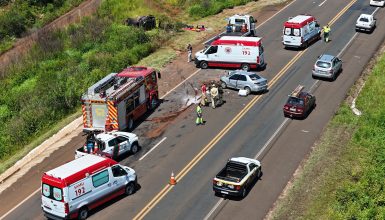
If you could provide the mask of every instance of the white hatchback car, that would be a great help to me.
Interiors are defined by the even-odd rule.
[[[385,0],[370,0],[370,4],[371,6],[375,6],[384,7],[385,3]]]

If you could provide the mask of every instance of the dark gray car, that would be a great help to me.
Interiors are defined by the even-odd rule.
[[[338,75],[342,70],[342,61],[337,57],[332,55],[324,54],[320,56],[319,56],[313,67],[312,74],[313,78],[325,78],[333,80],[335,80]]]
[[[268,87],[267,80],[253,72],[249,72],[242,70],[236,70],[234,71],[229,71],[227,76],[222,76],[220,79],[222,88],[224,88],[243,89],[247,91],[247,94],[250,94],[252,92],[261,92],[266,91]]]

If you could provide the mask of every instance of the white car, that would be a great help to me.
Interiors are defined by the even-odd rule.
[[[385,0],[370,0],[370,4],[371,6],[375,6],[384,7],[385,5]]]
[[[376,19],[372,16],[374,15],[366,14],[361,14],[357,20],[356,23],[356,28],[355,26],[356,31],[366,31],[370,32],[373,31],[376,25]]]

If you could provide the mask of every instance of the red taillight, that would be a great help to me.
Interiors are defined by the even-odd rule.
[[[240,190],[242,188],[240,187],[242,186],[239,185],[235,186],[236,191],[237,190]]]
[[[68,203],[66,203],[64,204],[65,208],[65,213],[68,214],[69,212],[69,207]]]
[[[217,182],[214,178],[213,180],[213,184],[216,185],[217,183]]]
[[[257,56],[257,64],[260,64],[260,56]]]

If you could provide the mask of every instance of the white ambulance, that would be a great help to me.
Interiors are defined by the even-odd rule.
[[[306,15],[298,15],[298,16],[291,18],[284,23],[283,34],[283,39],[282,44],[286,47],[306,48],[311,42],[321,39],[321,29],[314,16]]]
[[[205,49],[200,51],[195,54],[195,63],[198,68],[205,69],[209,67],[240,68],[248,72],[251,68],[265,67],[264,56],[264,50],[260,37],[246,37],[228,36],[224,36],[212,42],[210,46]]]
[[[44,173],[42,177],[42,202],[41,206],[46,217],[51,219],[70,219],[75,218],[82,219],[86,219],[90,210],[119,195],[124,194],[130,195],[134,193],[137,187],[137,177],[135,171],[131,168],[117,164],[114,160],[93,155],[86,155],[84,156]]]

